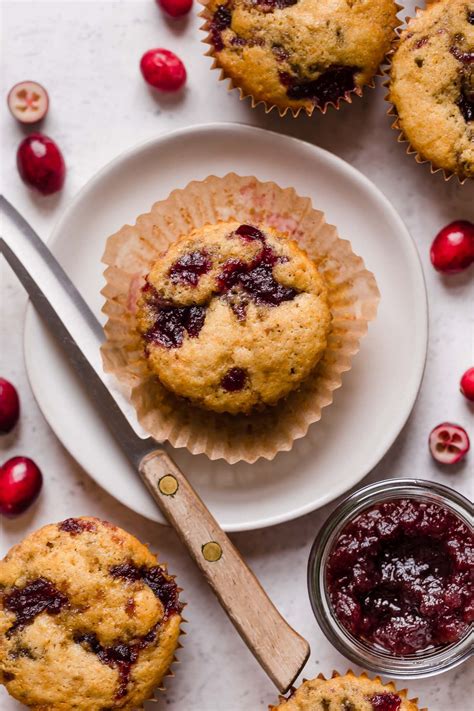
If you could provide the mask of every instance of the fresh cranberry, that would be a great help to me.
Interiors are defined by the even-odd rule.
[[[147,51],[142,57],[140,64],[142,74],[146,82],[155,88],[167,92],[173,92],[179,90],[184,84],[186,80],[186,70],[181,60],[172,52],[165,49],[158,48]]]
[[[42,487],[42,475],[40,470],[32,460],[26,457],[18,456],[10,459],[4,463],[0,470],[0,513],[8,517],[14,517],[22,513],[35,501],[39,494]]]
[[[21,123],[30,124],[37,122],[44,118],[48,110],[49,104],[49,98],[47,92],[39,83],[31,81],[24,81],[13,86],[8,95],[7,100],[9,109],[13,116]]]
[[[169,15],[174,18],[178,18],[183,16],[187,14],[190,10],[193,4],[193,0],[157,0],[157,4]]]
[[[432,264],[437,271],[450,274],[462,271],[471,265],[474,260],[474,224],[468,221],[461,220],[450,223],[439,232],[432,243],[430,255]]]
[[[50,195],[60,190],[64,183],[66,170],[64,160],[61,152],[55,141],[40,133],[32,133],[20,143],[17,153],[17,167],[22,180],[30,187],[45,195]]]
[[[454,464],[462,460],[470,449],[470,441],[467,433],[461,426],[451,423],[444,422],[440,424],[432,430],[429,436],[429,446],[431,454],[436,461],[442,464]]]
[[[20,409],[19,397],[16,388],[9,381],[3,378],[0,378],[0,434],[5,434],[11,431],[18,421]]]
[[[463,395],[470,401],[474,401],[474,367],[467,370],[463,375],[460,382],[460,390]]]

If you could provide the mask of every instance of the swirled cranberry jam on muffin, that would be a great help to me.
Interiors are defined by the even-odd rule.
[[[378,677],[372,680],[365,674],[358,676],[349,671],[344,675],[334,674],[331,679],[326,679],[321,675],[314,679],[306,681],[287,699],[282,699],[281,703],[277,706],[270,707],[270,711],[418,711],[417,700],[408,700],[406,696],[406,690],[398,691],[393,683],[383,684]]]
[[[422,159],[429,160],[433,166],[456,174],[461,178],[474,178],[474,0],[439,0],[430,4],[411,19],[402,35],[392,63],[389,96],[398,116],[398,124],[405,137]]]
[[[204,15],[212,49],[217,64],[244,94],[282,109],[305,109],[310,115],[316,106],[324,111],[328,104],[336,105],[353,92],[361,94],[363,86],[371,82],[391,45],[397,21],[395,0],[358,0],[354,3],[343,0],[209,0],[205,5]]]
[[[12,549],[0,564],[0,677],[10,694],[27,706],[38,711],[102,711],[116,709],[132,710],[142,706],[167,672],[178,644],[181,606],[175,581],[151,552],[134,537],[109,523],[92,518],[75,518],[45,527],[33,533]]]
[[[178,239],[152,267],[138,303],[137,320],[149,366],[166,388],[198,405],[218,412],[247,413],[256,407],[272,405],[298,386],[316,365],[325,350],[330,323],[326,286],[313,261],[293,242],[272,229],[233,221],[206,226]]]

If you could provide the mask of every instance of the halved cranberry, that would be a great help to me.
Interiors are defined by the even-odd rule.
[[[187,14],[190,10],[193,4],[193,0],[156,0],[158,5],[170,16],[174,18],[178,18],[183,16]]]
[[[460,220],[449,224],[440,231],[435,238],[432,244],[430,254],[432,264],[436,270],[444,273],[453,274],[462,271],[471,265],[474,261],[474,224],[468,221]]]
[[[20,404],[18,394],[16,388],[7,380],[3,378],[0,378],[0,434],[5,434],[10,432],[14,427],[18,421],[20,409]]]
[[[470,401],[474,401],[474,367],[467,370],[463,375],[460,382],[460,390],[463,395]]]
[[[64,184],[66,169],[62,154],[56,143],[50,138],[40,133],[32,133],[20,143],[17,153],[17,167],[22,180],[30,187],[45,195],[50,195],[60,190]]]
[[[145,81],[153,87],[162,91],[169,92],[178,91],[184,85],[187,75],[183,62],[172,52],[168,50],[160,48],[148,50],[142,57],[140,64],[141,71]]]
[[[462,460],[470,449],[470,441],[467,433],[461,426],[451,423],[445,422],[434,428],[430,434],[429,439],[429,445],[430,451],[434,459],[440,463],[445,464],[453,464]]]
[[[18,456],[10,459],[4,463],[0,470],[0,513],[8,517],[14,517],[22,513],[35,501],[39,494],[42,487],[43,478],[40,470],[32,460],[26,457]]]
[[[44,118],[48,110],[49,104],[49,98],[47,93],[43,86],[36,82],[32,81],[23,81],[13,86],[8,95],[7,100],[9,109],[13,116],[21,123],[30,124],[37,122]]]

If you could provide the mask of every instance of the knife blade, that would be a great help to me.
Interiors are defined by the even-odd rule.
[[[69,360],[80,376],[94,404],[158,505],[175,529],[202,572],[237,630],[253,654],[281,692],[286,692],[298,675],[308,658],[310,651],[307,641],[291,628],[278,611],[238,552],[179,469],[162,447],[142,430],[131,405],[103,372],[100,354],[104,331],[83,298],[53,255],[33,229],[2,194],[0,201],[1,224],[0,250],[27,291],[35,307],[61,344]]]

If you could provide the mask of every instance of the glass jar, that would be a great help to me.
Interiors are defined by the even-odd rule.
[[[426,677],[440,673],[459,665],[473,654],[474,644],[474,633],[472,629],[459,641],[440,647],[404,656],[396,656],[390,652],[381,650],[353,636],[338,620],[333,612],[326,581],[326,563],[336,539],[344,527],[363,511],[383,502],[398,499],[413,499],[442,506],[450,511],[472,529],[473,508],[469,500],[454,490],[435,482],[413,479],[391,479],[366,486],[353,493],[338,506],[322,526],[312,546],[308,564],[308,589],[313,612],[326,637],[340,653],[361,667],[392,677],[404,679]]]

